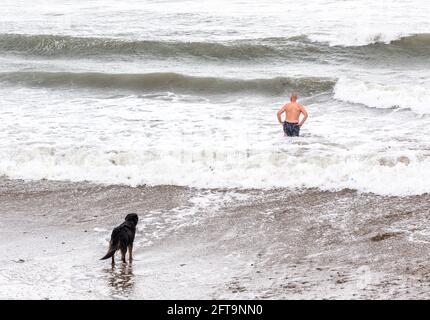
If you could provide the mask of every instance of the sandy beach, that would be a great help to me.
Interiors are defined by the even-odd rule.
[[[294,192],[280,189],[271,191],[251,190],[201,190],[169,186],[131,188],[118,186],[103,186],[94,184],[39,181],[31,182],[3,180],[0,195],[2,205],[0,231],[1,239],[0,297],[4,299],[246,299],[254,298],[267,299],[424,299],[428,298],[429,267],[427,246],[430,236],[426,231],[429,196],[403,197],[384,197],[344,190],[336,193],[313,190]],[[117,262],[113,269],[108,261],[97,260],[105,253],[111,229],[120,222],[127,212],[137,212],[141,218],[136,239],[134,264],[130,265]],[[213,199],[203,204],[198,201],[201,192]]]

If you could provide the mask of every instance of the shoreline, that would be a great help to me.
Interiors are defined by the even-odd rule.
[[[295,192],[286,189],[270,190],[207,190],[170,186],[145,187],[107,186],[85,183],[3,180],[0,189],[2,208],[0,218],[0,247],[3,253],[0,270],[1,298],[14,299],[250,299],[416,299],[429,298],[426,289],[430,268],[426,262],[429,257],[427,245],[430,240],[426,224],[430,195],[402,197],[392,197],[363,194],[348,190],[333,192],[310,190]],[[140,219],[135,247],[135,260],[132,267],[121,265],[118,261],[114,270],[108,262],[98,260],[105,252],[112,228],[120,223],[128,212],[138,212]]]

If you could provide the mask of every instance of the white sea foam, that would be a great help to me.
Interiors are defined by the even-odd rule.
[[[343,77],[336,84],[334,90],[334,98],[348,102],[363,104],[370,107],[381,108],[393,108],[410,109],[416,113],[421,114],[430,114],[430,85],[409,83],[391,84],[366,81]]]
[[[150,153],[140,152],[123,152],[119,157],[83,149],[65,154],[34,148],[30,157],[14,157],[0,160],[0,173],[5,174],[12,178],[66,180],[79,181],[85,180],[109,184],[124,184],[134,186],[145,184],[152,185],[178,185],[205,188],[267,188],[278,187],[301,188],[319,188],[323,190],[338,190],[347,188],[387,195],[403,195],[420,194],[430,192],[430,180],[421,178],[423,174],[430,172],[430,155],[417,155],[410,151],[392,153],[388,156],[384,153],[368,154],[370,153],[356,154],[347,152],[329,155],[317,155],[302,157],[287,152],[253,151],[194,150],[190,152],[176,151]]]
[[[277,187],[300,188],[319,188],[325,190],[353,189],[381,194],[403,195],[430,192],[430,179],[421,179],[430,169],[430,162],[426,137],[429,133],[428,119],[412,113],[382,113],[377,109],[365,108],[338,102],[327,97],[318,102],[306,104],[311,116],[302,130],[303,137],[296,139],[283,138],[281,126],[276,123],[276,111],[282,102],[265,97],[249,99],[238,98],[225,102],[195,99],[169,93],[165,94],[166,99],[143,99],[138,96],[122,96],[113,100],[81,95],[77,97],[75,92],[63,92],[59,98],[57,91],[21,88],[16,90],[3,89],[2,111],[5,125],[0,133],[0,174],[11,178],[86,181],[110,184],[143,185],[170,184],[206,188],[268,188]]]
[[[203,190],[197,192],[188,200],[186,204],[167,210],[155,210],[147,212],[140,220],[137,229],[139,237],[137,244],[141,246],[148,246],[156,239],[162,238],[184,227],[188,227],[198,223],[205,219],[209,219],[218,213],[220,209],[232,202],[236,204],[242,203],[249,198],[249,194],[242,194],[234,191],[224,192],[213,192],[210,190]],[[105,237],[102,240],[107,238],[110,235],[106,233]]]

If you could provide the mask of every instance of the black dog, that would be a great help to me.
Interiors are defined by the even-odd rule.
[[[112,264],[115,264],[114,258],[115,252],[120,249],[122,262],[126,263],[125,257],[128,248],[129,251],[129,262],[132,263],[132,253],[134,238],[135,238],[136,226],[138,222],[138,216],[134,213],[130,213],[125,217],[125,221],[119,226],[113,229],[110,240],[108,253],[100,260],[104,260],[112,257]]]

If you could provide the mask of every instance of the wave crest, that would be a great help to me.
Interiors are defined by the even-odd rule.
[[[349,78],[340,78],[334,88],[334,98],[340,100],[352,103],[356,103],[365,105],[369,107],[385,109],[390,108],[409,109],[418,114],[430,114],[430,90],[424,86],[416,85],[392,85],[367,82],[361,80]]]
[[[185,150],[105,151],[91,149],[83,147],[64,150],[53,148],[40,147],[27,150],[17,150],[5,155],[0,161],[0,174],[15,179],[37,179],[84,181],[111,184],[122,184],[134,186],[143,185],[177,185],[204,188],[316,188],[323,190],[340,190],[346,188],[386,195],[408,195],[421,194],[430,192],[430,180],[422,180],[422,173],[430,171],[430,164],[427,157],[423,158],[411,152],[375,153],[351,153],[328,156],[318,153],[305,158],[274,150],[237,150],[233,153],[227,150],[207,149]]]
[[[38,86],[51,88],[60,87],[73,87],[97,89],[118,89],[142,92],[149,91],[168,91],[182,93],[215,94],[231,94],[244,92],[275,95],[280,95],[290,91],[296,90],[305,95],[310,95],[331,90],[336,82],[328,78],[296,78],[280,77],[265,79],[237,79],[213,77],[201,77],[172,73],[122,74],[92,73],[50,72],[13,72],[11,73],[0,73],[0,81],[12,84],[22,84],[30,86]]]
[[[370,58],[381,59],[381,55],[392,57],[401,57],[405,55],[416,57],[427,57],[430,53],[430,34],[420,34],[402,37],[396,40],[385,42],[377,37],[365,45],[346,46],[338,45],[331,45],[325,42],[312,41],[306,36],[268,38],[249,40],[239,40],[224,42],[197,42],[163,41],[129,40],[106,38],[95,38],[49,35],[0,34],[0,52],[45,57],[62,57],[75,58],[90,57],[101,58],[107,56],[136,57],[169,58],[182,58],[187,57],[204,59],[238,60],[273,59],[321,61],[338,57],[354,59]]]

